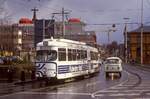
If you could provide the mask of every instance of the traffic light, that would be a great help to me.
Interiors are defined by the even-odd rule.
[[[115,28],[117,26],[114,24],[112,24],[112,27]]]

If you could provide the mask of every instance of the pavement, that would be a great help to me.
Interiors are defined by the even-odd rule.
[[[11,87],[15,85],[19,85],[31,83],[37,81],[35,80],[28,79],[24,81],[19,80],[15,80],[12,82],[8,82],[7,79],[2,79],[4,80],[0,80],[0,89],[6,87]]]

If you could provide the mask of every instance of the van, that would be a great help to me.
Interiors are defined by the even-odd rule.
[[[122,70],[122,60],[118,57],[108,57],[105,61],[104,67],[105,69],[105,74],[107,78],[109,75],[109,73],[118,73],[120,78],[121,76],[122,72],[121,74]]]

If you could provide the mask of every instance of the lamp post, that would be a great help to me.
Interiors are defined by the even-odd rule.
[[[141,0],[141,61],[140,59],[142,65],[143,63],[143,0]]]
[[[128,62],[127,57],[128,59],[128,53],[127,49],[128,45],[127,40],[127,20],[128,22],[129,18],[124,18],[125,22],[124,35],[124,46],[125,50],[124,54],[125,62],[126,64]]]

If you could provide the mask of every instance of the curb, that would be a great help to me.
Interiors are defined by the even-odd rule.
[[[142,67],[150,70],[150,65],[142,65],[144,64],[140,65],[142,64],[138,64],[134,63],[136,64],[128,64],[132,66]]]
[[[19,85],[31,83],[38,81],[36,80],[28,80],[24,81],[20,81],[14,82],[14,85]]]

